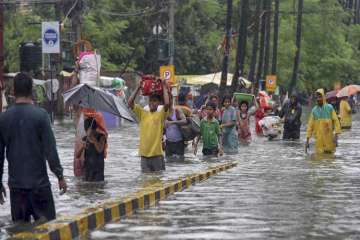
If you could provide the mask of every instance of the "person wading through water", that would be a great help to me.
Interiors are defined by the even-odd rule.
[[[86,132],[86,136],[82,139],[83,143],[82,147],[77,154],[78,159],[82,153],[84,156],[84,161],[83,168],[84,176],[84,181],[95,182],[104,181],[104,161],[106,157],[107,145],[107,135],[106,128],[102,127],[101,120],[96,119],[103,119],[101,114],[94,111],[94,115],[87,115],[84,121],[84,128]],[[98,118],[95,118],[96,114]],[[90,116],[95,116],[91,118]]]
[[[326,103],[326,99],[325,94],[323,89],[318,89],[315,94],[317,102],[317,105],[312,109],[308,123],[306,135],[305,151],[307,152],[309,145],[309,141],[312,135],[315,137],[316,153],[320,154],[324,153],[331,154],[335,152],[338,140],[338,136],[341,132],[340,122],[332,105]]]
[[[52,130],[48,113],[43,109],[33,105],[32,98],[32,91],[33,81],[29,76],[23,73],[18,73],[14,79],[14,86],[15,104],[0,116],[0,183],[2,179],[5,154],[8,162],[10,198],[12,220],[15,222],[31,222],[31,216],[36,221],[49,221],[56,218],[56,212],[48,175],[46,161],[48,162],[50,169],[57,177],[60,190],[65,193],[67,189],[67,185],[63,176],[63,169],[61,165],[56,147],[56,141]],[[4,204],[4,198],[6,195],[4,186],[0,184],[0,204]]]
[[[141,82],[138,86],[128,101],[129,106],[132,108],[138,119],[140,124],[140,138],[139,153],[141,157],[141,168],[144,173],[155,172],[165,170],[164,151],[163,153],[162,140],[164,131],[165,121],[167,117],[170,104],[168,89],[166,81],[162,79],[163,96],[158,95],[151,95],[149,98],[149,105],[143,108],[139,105],[134,103],[136,97],[140,91],[141,87]],[[162,98],[163,97],[164,105],[160,105]]]
[[[279,114],[280,118],[284,118],[284,126],[283,139],[286,140],[295,140],[300,139],[300,134],[301,120],[302,110],[301,106],[298,102],[298,99],[296,95],[292,95],[289,100],[281,110]]]

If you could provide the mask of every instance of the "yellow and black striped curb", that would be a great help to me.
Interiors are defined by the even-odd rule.
[[[140,190],[121,199],[115,199],[95,207],[86,209],[76,216],[62,217],[44,224],[38,226],[28,232],[22,232],[13,236],[12,239],[29,239],[52,240],[57,240],[72,239],[86,234],[90,231],[104,226],[107,223],[125,218],[131,215],[137,210],[146,209],[153,206],[159,201],[164,199],[170,194],[181,191],[196,183],[206,180],[211,176],[231,168],[237,165],[236,161],[209,168],[206,171],[182,177],[176,180],[160,184],[155,184]]]

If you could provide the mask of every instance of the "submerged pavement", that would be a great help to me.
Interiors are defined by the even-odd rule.
[[[94,206],[102,203],[107,200],[125,195],[156,183],[175,179],[185,175],[199,172],[208,169],[208,167],[230,161],[236,158],[230,157],[206,161],[202,160],[201,156],[196,157],[189,151],[186,155],[185,161],[180,163],[175,161],[167,162],[166,167],[166,171],[160,174],[142,174],[140,170],[140,159],[138,156],[138,125],[125,122],[120,128],[110,130],[109,139],[109,144],[108,159],[105,160],[105,183],[93,184],[95,183],[85,183],[73,176],[73,159],[75,131],[73,124],[70,120],[60,122],[55,122],[54,129],[59,153],[62,164],[64,168],[64,175],[68,184],[68,192],[63,195],[59,195],[58,185],[56,177],[49,171],[49,175],[52,186],[57,213],[57,217],[72,215],[79,213],[85,208]],[[17,227],[13,228],[11,225],[10,206],[9,197],[5,204],[0,206],[0,239],[6,239],[9,235],[8,231],[18,231]],[[7,181],[7,164],[5,161],[5,173],[3,177],[5,184]]]
[[[241,148],[241,152],[238,156],[238,166],[232,169],[194,186],[185,191],[177,193],[164,200],[155,208],[142,211],[131,217],[121,221],[108,224],[103,228],[92,232],[82,239],[246,239],[360,239],[360,136],[360,115],[356,115],[352,130],[343,132],[339,139],[339,146],[335,156],[318,156],[304,153],[304,128],[302,132],[302,140],[298,142],[268,141],[261,138],[256,139],[251,146]],[[314,144],[310,149],[314,151]]]
[[[237,167],[161,201],[158,207],[147,210],[140,210],[136,215],[121,221],[108,224],[102,229],[90,233],[82,239],[265,239],[357,239],[360,235],[360,190],[358,190],[360,171],[359,157],[360,129],[359,115],[356,115],[352,131],[345,131],[340,137],[338,150],[335,157],[321,157],[304,154],[304,128],[302,132],[302,140],[298,142],[269,141],[263,138],[255,138],[251,146],[241,147],[238,155],[207,161],[188,153],[185,163],[167,163],[167,171],[159,175],[141,175],[137,147],[138,141],[137,126],[128,124],[119,129],[111,131],[109,141],[109,158],[105,164],[106,184],[95,185],[83,183],[72,176],[74,130],[70,122],[56,123],[55,128],[59,151],[69,185],[69,192],[61,197],[57,188],[57,180],[51,175],[58,216],[74,215],[84,208],[93,206],[112,198],[121,196],[160,181],[164,181],[207,169],[209,165],[234,160],[238,162]],[[0,206],[0,239],[7,237],[4,227],[10,225],[10,215],[9,200],[6,205]]]

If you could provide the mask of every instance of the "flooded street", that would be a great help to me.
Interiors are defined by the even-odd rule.
[[[263,138],[256,138],[249,147],[241,147],[239,155],[208,162],[189,153],[185,163],[167,163],[167,171],[160,175],[141,175],[137,154],[137,126],[128,124],[119,129],[112,130],[109,139],[109,156],[105,163],[105,175],[106,183],[101,185],[92,185],[81,182],[73,177],[73,152],[74,130],[70,121],[62,122],[55,125],[58,148],[70,189],[67,194],[60,196],[57,187],[57,179],[50,173],[58,216],[72,215],[87,207],[93,206],[111,198],[118,197],[155,182],[171,179],[208,168],[208,166],[221,162],[236,159],[239,165],[185,191],[171,196],[154,208],[142,211],[127,219],[107,225],[102,229],[91,233],[83,239],[241,239],[355,239],[360,238],[360,192],[359,187],[360,165],[359,161],[360,125],[358,114],[351,131],[344,132],[339,139],[339,147],[335,157],[326,156],[321,159],[304,153],[304,128],[302,132],[302,140],[298,142],[269,141]],[[11,223],[9,202],[8,198],[6,204],[0,207],[0,239],[6,239],[8,235],[5,229]],[[7,180],[6,172],[3,181]],[[312,144],[311,151],[315,150]]]
[[[360,166],[359,159],[360,127],[359,116],[353,124],[353,130],[342,134],[339,142],[340,146],[335,157],[318,157],[304,154],[303,141],[296,143],[287,143],[279,141],[269,142],[263,139],[258,139],[249,147],[243,147],[237,159],[239,163],[237,167],[212,178],[185,191],[177,193],[160,203],[158,207],[140,212],[134,216],[120,222],[106,225],[103,229],[93,232],[83,239],[127,239],[360,239],[360,195],[359,184]]]
[[[145,175],[140,172],[140,159],[138,156],[138,130],[137,125],[129,123],[125,123],[121,128],[110,130],[109,143],[108,159],[105,160],[105,183],[101,184],[85,183],[73,176],[73,147],[75,135],[75,130],[70,120],[65,121],[56,123],[54,128],[59,154],[64,170],[64,175],[67,181],[69,189],[67,193],[63,195],[59,195],[58,185],[56,177],[48,170],[54,196],[57,216],[73,215],[80,212],[84,208],[94,206],[112,198],[126,195],[146,186],[200,171],[206,169],[210,166],[215,165],[229,160],[233,158],[222,159],[211,162],[204,161],[199,158],[194,158],[193,154],[189,152],[186,157],[185,162],[180,164],[176,162],[167,163],[166,167],[167,171],[161,174],[153,175]],[[10,200],[8,197],[6,203],[0,206],[0,239],[5,239],[9,236],[8,231],[10,225],[11,228],[10,204]],[[7,163],[5,160],[5,167],[3,179],[5,184],[8,178],[7,173]]]

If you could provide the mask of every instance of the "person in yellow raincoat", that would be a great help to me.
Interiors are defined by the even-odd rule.
[[[340,123],[336,113],[332,105],[326,103],[326,99],[325,94],[323,89],[316,90],[317,105],[312,109],[308,123],[306,135],[306,143],[305,150],[309,149],[309,141],[312,135],[314,136],[316,144],[316,153],[334,153],[336,149],[338,135],[341,131]]]
[[[350,129],[352,125],[352,115],[351,117],[352,110],[350,105],[347,100],[347,97],[345,97],[341,99],[340,104],[340,123],[342,128],[345,129]]]

